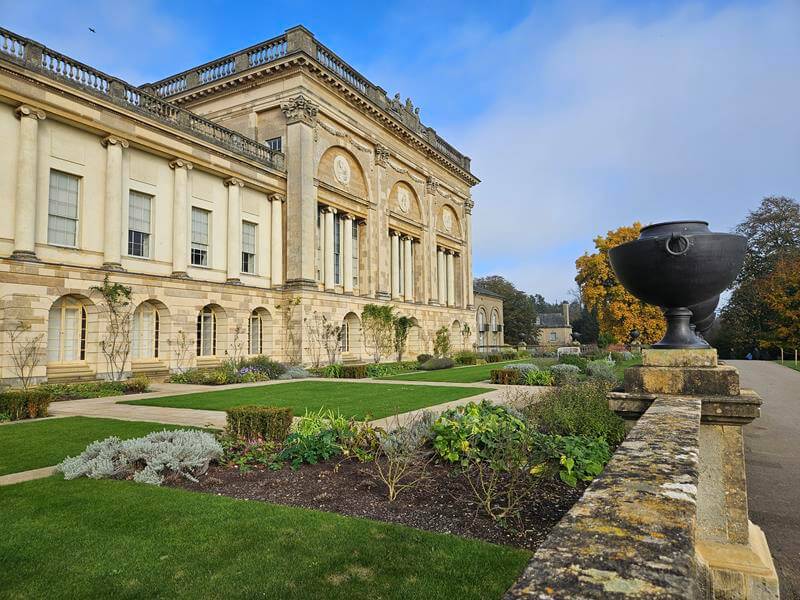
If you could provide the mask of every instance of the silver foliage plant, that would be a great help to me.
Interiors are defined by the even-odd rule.
[[[56,467],[69,480],[84,476],[95,479],[132,477],[134,481],[160,486],[166,473],[174,473],[196,482],[196,477],[205,473],[212,461],[221,458],[223,449],[214,436],[206,432],[191,430],[165,431],[150,433],[144,437],[127,440],[112,437],[91,443],[79,456],[67,458]]]

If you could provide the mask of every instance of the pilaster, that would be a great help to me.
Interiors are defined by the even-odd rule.
[[[14,223],[14,247],[12,258],[20,260],[38,260],[35,253],[35,238],[38,170],[38,122],[46,118],[44,111],[27,105],[20,105],[14,112],[20,122],[20,127],[18,149]]]
[[[189,250],[187,229],[189,218],[188,212],[189,200],[189,190],[188,183],[189,171],[193,168],[192,164],[183,159],[175,159],[168,164],[174,171],[173,187],[172,260],[174,277],[187,277],[187,258]]]
[[[279,194],[274,194],[270,196],[271,210],[271,265],[270,273],[271,279],[271,286],[274,288],[280,287],[284,284],[283,275],[284,260],[283,255],[283,204],[287,199]]]
[[[343,262],[343,289],[346,294],[353,294],[353,231],[354,223],[353,216],[348,214],[342,214],[342,224]]]
[[[244,182],[236,178],[230,178],[223,181],[228,190],[227,221],[227,283],[241,284],[240,276],[242,261],[242,253],[241,233],[242,229],[241,208],[241,190],[244,186]]]
[[[128,141],[114,136],[107,136],[101,140],[101,144],[106,148],[106,184],[104,210],[104,269],[121,270],[121,246],[123,242],[122,227],[122,191],[123,187],[122,168],[122,151],[129,146]]]

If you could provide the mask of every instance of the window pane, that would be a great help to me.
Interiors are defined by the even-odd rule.
[[[207,246],[209,241],[208,228],[209,230],[209,211],[192,207],[192,243]]]
[[[256,254],[256,225],[246,221],[242,223],[242,251],[252,254]]]
[[[135,231],[145,233],[150,233],[151,213],[151,196],[135,191],[130,191],[129,200],[129,229]]]
[[[48,242],[54,244],[69,246],[76,246],[77,221],[72,219],[51,215],[48,218]]]
[[[50,171],[49,214],[73,219],[77,219],[78,214],[77,210],[78,196],[78,177],[56,171]]]
[[[359,270],[359,250],[358,227],[357,223],[353,223],[352,230],[352,259],[353,284],[356,288],[358,286]]]
[[[262,350],[261,343],[261,320],[259,316],[253,315],[250,320],[250,354],[261,354]]]
[[[196,244],[192,244],[191,253],[191,264],[197,266],[207,266],[207,251],[205,247]]]
[[[333,242],[334,250],[334,284],[341,284],[340,271],[340,260],[341,238],[341,221],[338,215],[334,215],[334,244]]]
[[[150,235],[146,233],[142,233],[137,231],[129,230],[128,235],[128,254],[132,256],[145,257],[149,257],[149,241]]]

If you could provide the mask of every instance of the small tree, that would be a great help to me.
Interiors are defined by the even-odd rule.
[[[468,323],[464,323],[461,331],[462,341],[462,349],[467,350],[467,344],[469,340],[471,333],[471,329]]]
[[[400,363],[406,348],[410,329],[415,326],[411,318],[404,316],[395,317],[394,324],[394,349],[397,353],[397,359]]]
[[[328,356],[328,365],[336,364],[338,355],[341,349],[341,342],[342,324],[338,325],[328,320],[324,315],[322,318],[322,344]]]
[[[379,363],[382,356],[389,353],[393,349],[394,333],[394,307],[390,305],[383,305],[367,304],[364,308],[361,315],[362,321],[362,330],[364,334],[365,346],[372,353],[374,362]]]
[[[179,373],[183,373],[186,367],[186,363],[189,353],[190,343],[183,329],[179,329],[174,340],[169,340],[169,344],[173,347],[173,351],[175,358],[176,368]]]
[[[239,367],[242,358],[244,354],[244,349],[246,341],[244,335],[245,331],[243,326],[239,323],[237,323],[234,329],[230,352],[230,361],[234,367]]]
[[[304,320],[306,326],[306,330],[308,343],[307,349],[311,357],[313,367],[319,367],[321,360],[322,340],[323,316],[316,311],[314,311],[311,317]]]
[[[14,370],[22,388],[27,390],[31,384],[36,367],[40,364],[43,353],[43,344],[44,334],[33,336],[26,335],[31,331],[31,325],[20,321],[13,330],[6,332],[10,339],[11,355],[14,366]]]
[[[128,286],[118,283],[110,283],[108,274],[106,274],[102,286],[93,286],[89,289],[101,296],[101,310],[108,320],[107,338],[101,341],[100,346],[106,361],[109,375],[113,381],[120,381],[124,375],[124,371],[131,349],[131,327],[133,315],[133,309],[131,301],[132,289]]]
[[[437,330],[435,336],[433,350],[434,356],[439,357],[445,357],[450,353],[451,347],[450,332],[448,326],[443,326]]]
[[[292,296],[288,298],[286,302],[275,307],[283,314],[284,336],[284,353],[287,360],[290,364],[299,364],[301,361],[301,349],[296,336],[295,329],[294,314],[297,307],[301,302],[301,298]]]

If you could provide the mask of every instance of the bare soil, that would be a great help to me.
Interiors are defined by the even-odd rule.
[[[429,467],[426,479],[415,487],[405,490],[392,502],[388,502],[385,485],[374,476],[374,463],[361,463],[354,460],[340,460],[311,465],[304,465],[295,471],[286,466],[282,470],[256,469],[243,474],[234,467],[214,466],[196,483],[185,480],[173,481],[172,485],[191,490],[319,510],[401,524],[420,529],[457,535],[532,550],[536,549],[552,528],[580,497],[585,487],[571,488],[558,481],[542,478],[530,500],[526,502],[519,518],[504,524],[494,521],[482,510],[463,476],[451,466],[436,464]]]

